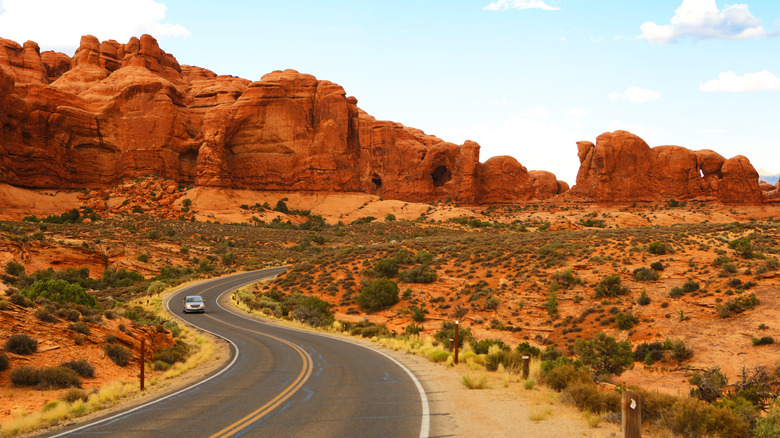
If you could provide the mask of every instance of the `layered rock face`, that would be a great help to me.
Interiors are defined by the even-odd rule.
[[[640,138],[626,131],[600,134],[595,144],[585,141],[577,143],[580,166],[576,182],[567,196],[574,199],[601,202],[657,201],[662,199],[697,200],[714,200],[727,203],[758,203],[762,201],[762,192],[758,183],[758,174],[745,156],[738,156],[728,159],[710,150],[693,151],[679,146],[660,146],[651,148]]]
[[[466,203],[503,203],[550,197],[566,190],[566,185],[547,172],[529,172],[512,157],[500,157],[479,163],[479,145],[470,141],[458,146],[396,123],[379,121],[358,109],[357,101],[336,84],[290,70],[273,72],[254,82],[230,76],[219,76],[203,68],[179,65],[175,58],[161,50],[153,36],[145,35],[122,44],[85,35],[72,59],[61,53],[42,52],[33,41],[21,45],[5,39],[0,42],[0,182],[31,188],[106,187],[124,179],[152,173],[188,184],[271,190],[331,191],[363,191],[409,201],[431,201],[450,198]]]

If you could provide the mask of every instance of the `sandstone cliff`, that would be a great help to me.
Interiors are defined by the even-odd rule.
[[[125,44],[84,36],[72,59],[62,53],[42,52],[34,42],[18,43],[0,39],[0,182],[31,188],[107,187],[128,178],[152,173],[188,184],[269,190],[327,191],[361,191],[409,201],[431,201],[450,198],[466,203],[503,203],[554,196],[566,187],[551,174],[533,174],[508,156],[479,163],[479,145],[471,141],[458,146],[397,123],[378,121],[358,108],[355,97],[348,97],[341,86],[290,70],[271,72],[255,82],[230,76],[220,76],[202,68],[179,65],[173,56],[162,51],[154,38],[146,34]]]
[[[728,159],[710,150],[693,151],[679,146],[660,146],[652,148],[640,138],[626,131],[601,134],[595,144],[587,141],[577,142],[580,165],[576,183],[567,194],[568,198],[600,202],[629,202],[633,201],[648,202],[666,199],[689,200],[713,200],[722,202],[754,204],[762,201],[762,192],[758,183],[758,174],[745,156],[738,156]]]

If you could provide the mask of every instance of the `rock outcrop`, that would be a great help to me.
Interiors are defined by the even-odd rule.
[[[72,58],[57,52],[42,52],[33,41],[21,45],[5,39],[0,42],[0,182],[28,188],[102,188],[129,178],[153,173],[186,184],[270,190],[330,191],[364,191],[392,199],[426,202],[449,198],[465,203],[504,203],[551,197],[568,188],[548,172],[529,172],[511,157],[499,157],[479,163],[479,145],[470,141],[459,146],[396,123],[379,121],[359,109],[355,97],[348,97],[341,86],[290,70],[271,72],[255,82],[230,76],[219,76],[203,68],[179,65],[173,56],[164,52],[149,34],[122,44],[112,40],[102,42],[87,34]]]
[[[745,156],[738,156],[728,159],[710,150],[693,151],[679,146],[660,146],[652,148],[639,137],[624,130],[601,134],[595,143],[584,141],[577,143],[580,166],[576,183],[566,195],[572,199],[600,202],[650,202],[666,199],[689,200],[714,200],[727,203],[759,203],[762,199],[762,193],[758,183],[758,174]]]

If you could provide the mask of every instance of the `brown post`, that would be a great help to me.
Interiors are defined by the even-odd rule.
[[[530,356],[526,355],[522,355],[522,373],[523,379],[527,380],[529,376],[530,364]]]
[[[145,386],[144,377],[145,379],[145,339],[141,337],[140,356],[140,390],[143,391]]]
[[[640,394],[629,390],[625,390],[622,395],[622,432],[624,438],[641,438],[641,404],[642,402]]]
[[[459,344],[459,321],[455,321],[455,330],[454,351],[454,364],[456,365],[458,364]]]

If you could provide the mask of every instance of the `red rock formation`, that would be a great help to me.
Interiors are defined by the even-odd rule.
[[[739,156],[727,160],[711,150],[692,151],[678,146],[662,146],[651,148],[640,138],[626,131],[616,131],[599,136],[595,145],[590,142],[578,142],[578,155],[581,163],[575,186],[569,192],[570,198],[602,202],[656,201],[662,199],[691,199],[714,200],[731,203],[758,203],[762,199],[758,184],[758,174],[746,158]]]
[[[255,82],[214,73],[198,67],[182,66],[147,34],[123,44],[111,40],[102,42],[87,34],[72,58],[57,52],[41,52],[37,44],[0,41],[0,181],[22,187],[44,188],[105,187],[131,177],[152,174],[189,184],[270,190],[330,191],[363,191],[394,199],[428,201],[451,198],[463,203],[507,203],[554,197],[569,188],[548,172],[528,171],[511,157],[496,157],[480,164],[478,144],[468,141],[459,146],[397,123],[376,120],[357,107],[357,99],[347,96],[342,87],[293,70],[276,71]],[[750,164],[737,159],[727,160],[710,151],[691,152],[679,147],[650,148],[638,137],[619,133],[600,137],[597,144],[579,143],[582,164],[576,188],[582,198],[598,200],[653,199],[659,196],[687,197],[712,196],[731,202],[755,202]]]

